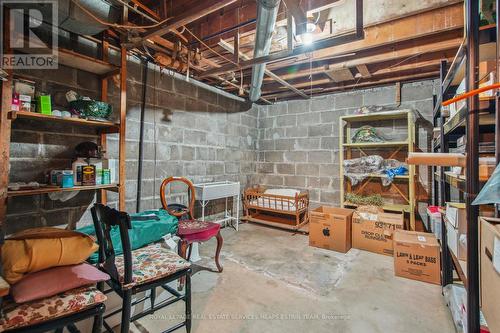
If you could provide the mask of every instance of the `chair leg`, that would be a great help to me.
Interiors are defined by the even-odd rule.
[[[95,316],[94,315],[94,320],[92,329],[92,333],[101,333],[101,331],[103,323],[103,314],[101,311],[100,313]]]
[[[219,231],[217,235],[216,236],[217,241],[217,245],[215,257],[216,266],[217,266],[219,272],[221,272],[223,271],[223,267],[220,265],[219,260],[219,256],[223,243],[223,239]]]
[[[129,333],[130,322],[131,312],[131,305],[132,291],[128,290],[124,292],[123,297],[122,313],[121,324],[121,328],[120,332],[123,333]]]
[[[178,247],[178,253],[182,258],[187,259],[187,253],[188,243],[184,240],[180,240]],[[181,291],[184,289],[185,277],[181,277],[180,279],[179,277],[178,290]]]
[[[156,288],[152,288],[150,291],[151,294],[150,295],[151,309],[154,309],[155,302],[156,296]]]
[[[193,243],[191,243],[190,245],[189,243],[188,250],[187,259],[189,262],[191,257],[192,251]]]
[[[185,311],[186,317],[185,321],[186,325],[186,333],[190,333],[191,329],[191,324],[192,320],[191,315],[191,271],[188,271],[188,272],[185,277],[186,278],[185,299]]]

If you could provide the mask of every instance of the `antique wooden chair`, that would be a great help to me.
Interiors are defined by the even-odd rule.
[[[63,293],[53,296],[20,304],[18,304],[8,297],[10,285],[0,276],[0,332],[18,333],[16,332],[30,333],[51,332],[62,333],[65,327],[71,332],[81,332],[76,328],[75,323],[84,320],[93,318],[93,322],[92,333],[99,333],[101,332],[106,296],[95,287],[83,287],[67,291]],[[4,240],[3,233],[0,236],[0,251]]]
[[[178,230],[177,234],[181,239],[178,249],[179,255],[189,261],[191,254],[192,244],[196,242],[204,242],[216,236],[217,244],[215,256],[215,261],[217,268],[217,272],[222,272],[224,268],[220,265],[219,258],[220,253],[223,243],[223,239],[220,233],[220,225],[216,223],[198,220],[194,219],[193,215],[195,200],[195,190],[191,181],[183,177],[169,177],[162,182],[160,189],[160,195],[163,209],[167,210],[169,214],[176,216],[179,220]],[[166,197],[166,188],[168,184],[174,182],[181,182],[187,185],[188,189],[189,206],[178,204],[168,204]],[[194,266],[193,271],[206,270],[215,271],[211,269],[199,266]],[[187,252],[189,247],[189,255]]]
[[[107,318],[121,312],[121,333],[129,333],[130,323],[135,321],[160,309],[181,300],[185,302],[186,319],[163,332],[171,332],[185,326],[188,333],[191,327],[191,294],[190,279],[191,271],[189,262],[185,260],[166,248],[162,247],[160,243],[152,244],[132,251],[128,231],[131,227],[131,220],[128,214],[97,203],[91,210],[99,246],[99,267],[112,277],[108,284],[112,291],[116,292],[123,300],[122,308],[105,315],[104,320],[104,326],[109,332],[113,332],[112,328],[105,322]],[[123,250],[123,254],[116,257],[110,235],[111,230],[114,226],[118,226]],[[157,287],[163,288],[174,297],[155,305],[156,292]],[[167,284],[180,278],[186,279],[186,286],[184,295],[167,285]],[[131,307],[150,299],[151,308],[131,316]],[[132,302],[132,295],[149,290],[151,295]]]

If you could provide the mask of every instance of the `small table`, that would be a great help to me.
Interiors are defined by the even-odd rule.
[[[201,220],[205,221],[205,208],[210,200],[213,200],[225,198],[225,205],[224,218],[213,222],[221,224],[228,222],[236,222],[235,228],[238,232],[239,218],[240,186],[240,182],[223,181],[218,182],[204,183],[194,184],[196,199],[201,202],[202,212]],[[236,217],[232,216],[228,210],[228,198],[236,196]]]

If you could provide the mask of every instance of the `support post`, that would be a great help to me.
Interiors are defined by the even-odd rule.
[[[465,199],[467,215],[467,326],[467,332],[479,332],[480,326],[479,309],[479,287],[478,222],[479,207],[470,205],[476,197],[479,191],[479,153],[478,149],[479,139],[479,99],[477,94],[467,98],[466,136],[467,140],[466,145],[467,158],[466,167],[466,184]],[[467,51],[466,78],[466,91],[477,89],[478,85],[479,45],[479,2],[472,0],[466,0],[466,33]]]

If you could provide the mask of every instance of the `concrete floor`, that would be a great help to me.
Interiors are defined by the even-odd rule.
[[[223,229],[224,243],[222,253],[223,273],[200,272],[193,277],[192,305],[193,311],[193,333],[216,332],[318,332],[455,332],[451,318],[438,286],[410,280],[393,276],[393,258],[353,249],[346,254],[308,247],[308,237],[252,224],[242,224],[239,233],[229,228]],[[162,332],[183,313],[183,304],[177,304],[140,320],[130,328],[135,332]],[[215,242],[208,242],[199,247],[203,258],[212,256],[215,248]],[[213,265],[212,261],[204,259],[209,265]]]

